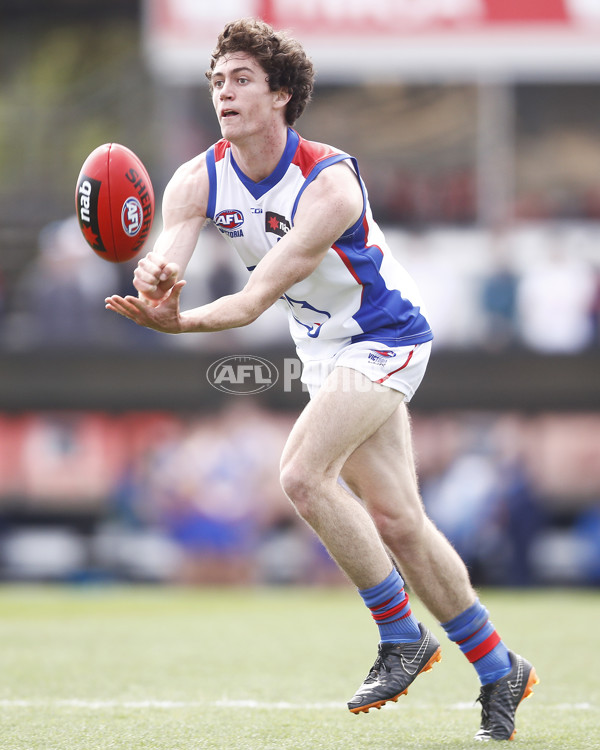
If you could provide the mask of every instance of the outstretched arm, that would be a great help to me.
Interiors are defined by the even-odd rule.
[[[204,154],[179,167],[167,186],[163,200],[163,229],[151,251],[139,261],[134,273],[133,283],[138,292],[139,297],[113,295],[105,300],[106,309],[119,313],[139,324],[164,332],[176,332],[180,293],[185,283],[182,276],[195,248],[199,234],[206,221],[206,208],[208,197],[208,179]]]
[[[179,299],[184,283],[178,276],[179,269],[171,269],[168,263],[159,271],[153,258],[151,268],[144,267],[139,275],[139,283],[148,284],[149,294],[157,294],[161,284],[169,286],[169,292],[161,298],[157,306],[144,297],[108,298],[107,307],[145,326],[169,333],[218,331],[248,325],[275,302],[290,287],[308,276],[319,264],[330,247],[360,216],[363,209],[363,196],[355,173],[344,163],[338,163],[324,170],[305,190],[299,203],[293,227],[264,257],[255,268],[245,286],[241,291],[185,312],[180,311]],[[161,273],[168,277],[161,280]]]

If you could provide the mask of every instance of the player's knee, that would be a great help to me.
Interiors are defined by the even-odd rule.
[[[282,464],[280,476],[281,485],[286,495],[294,505],[301,516],[305,518],[309,517],[312,506],[317,493],[316,482],[314,474],[308,467],[298,460],[291,460]]]
[[[302,504],[307,496],[310,494],[310,480],[308,471],[297,461],[288,461],[282,465],[280,475],[280,480],[282,488],[286,495],[295,505]]]

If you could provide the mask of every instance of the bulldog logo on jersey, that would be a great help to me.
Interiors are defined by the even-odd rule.
[[[307,329],[306,335],[312,338],[318,338],[322,325],[331,318],[330,313],[326,311],[317,309],[306,301],[298,300],[293,299],[284,293],[283,297],[290,307],[290,311],[295,321],[300,325]]]
[[[281,237],[282,237],[290,231],[291,225],[289,221],[283,216],[274,212],[267,211],[265,215],[265,231],[268,233],[273,233]]]

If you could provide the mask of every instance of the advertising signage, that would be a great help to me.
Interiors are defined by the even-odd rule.
[[[443,77],[474,79],[488,76],[510,78],[596,78],[600,73],[600,0],[377,0],[254,0],[221,0],[217,3],[194,0],[146,0],[144,8],[145,42],[148,65],[159,76],[180,83],[200,81],[217,35],[227,21],[246,16],[261,17],[276,27],[288,29],[302,41],[315,63],[321,79],[344,80],[371,79],[376,76],[420,78]]]

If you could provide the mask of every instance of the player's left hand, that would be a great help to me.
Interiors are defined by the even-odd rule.
[[[161,332],[174,334],[184,332],[180,312],[180,296],[186,280],[180,280],[171,287],[170,292],[157,303],[141,297],[113,295],[105,299],[105,308],[128,318],[139,325]]]

